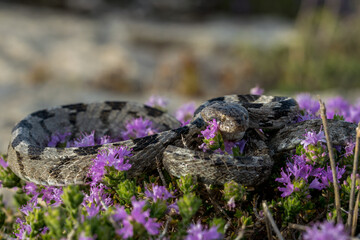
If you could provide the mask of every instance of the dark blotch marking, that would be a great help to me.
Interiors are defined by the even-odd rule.
[[[30,123],[26,120],[23,120],[21,121],[13,128],[12,133],[19,128],[30,129],[28,130],[32,129],[32,124]]]
[[[19,135],[17,135],[13,141],[12,140],[11,146],[14,148],[18,146],[22,141],[27,140],[28,143],[28,139],[24,139],[23,136]]]
[[[103,124],[108,125],[109,123],[108,118],[109,120],[109,116],[112,111],[113,110],[102,110],[100,116],[100,120],[101,120]]]
[[[91,155],[96,154],[98,153],[98,149],[102,146],[100,145],[95,145],[97,146],[80,147],[79,148],[74,150],[75,153],[82,156],[89,155],[89,154]]]
[[[257,109],[262,107],[263,106],[265,105],[261,103],[245,103],[247,102],[241,104],[246,108],[253,108]]]
[[[51,137],[52,133],[46,126],[44,120],[41,120],[40,123],[40,125],[44,130],[49,137],[50,135]]]
[[[201,118],[199,118],[192,122],[193,126],[194,125],[198,128],[200,129],[206,126],[206,125],[205,121]]]
[[[159,141],[158,138],[158,134],[153,134],[155,135],[148,136],[141,138],[134,139],[133,142],[136,145],[133,147],[133,151],[138,151],[143,149],[151,144],[156,143]]]
[[[280,102],[285,100],[285,98],[283,97],[274,96],[272,100],[272,102]]]
[[[148,106],[145,105],[144,107],[147,113],[147,115],[151,116],[152,117],[159,117],[163,115],[164,113],[164,112],[158,109]]]
[[[113,102],[105,102],[105,104],[109,106],[112,110],[116,110],[120,111],[125,107],[127,103],[125,102],[115,102],[111,101]]]
[[[138,112],[133,111],[129,111],[128,110],[127,115],[134,117],[132,118],[138,118],[139,116],[138,117]]]
[[[61,169],[62,167],[67,165],[71,163],[72,161],[72,159],[67,157],[67,158],[62,159],[61,163],[58,165],[50,169],[49,172],[50,176],[52,176],[54,178],[58,179],[61,172]]]
[[[24,166],[22,162],[22,158],[20,153],[17,151],[16,150],[17,162],[19,166],[19,169],[22,176],[23,176],[27,175],[25,173]]]
[[[76,110],[78,112],[83,112],[87,110],[87,105],[82,103],[80,103],[78,104],[65,105],[61,107],[65,109]]]
[[[33,160],[41,160],[41,157],[39,156],[30,156],[30,159]]]
[[[29,131],[29,136],[32,141],[38,146],[40,146],[40,144],[37,139],[33,137],[31,131]]]
[[[162,125],[166,130],[170,130],[170,126],[166,124],[162,124]]]
[[[77,113],[73,112],[74,113],[70,113],[69,116],[69,122],[73,125],[75,126],[76,125]]]
[[[259,122],[259,126],[262,127],[271,127],[274,125],[270,122]]]
[[[288,116],[288,109],[284,109],[281,107],[277,108],[275,108],[273,109],[274,113],[274,119],[279,119],[279,118]]]
[[[43,152],[44,148],[39,147],[37,146],[29,145],[28,148],[28,155],[30,158],[34,157],[32,158],[36,158],[40,156]]]
[[[34,113],[31,114],[31,116],[40,118],[44,120],[45,119],[47,119],[55,116],[55,113],[51,112],[50,112],[47,110],[42,110],[38,111]]]
[[[189,128],[188,126],[185,126],[175,129],[170,130],[178,135],[178,136],[188,134],[190,129]]]
[[[257,95],[247,94],[245,95],[237,95],[238,99],[239,102],[243,103],[252,102],[260,98],[261,95]]]
[[[225,97],[217,97],[219,98],[214,98],[207,101],[207,102],[211,103],[214,102],[221,102],[225,100]]]

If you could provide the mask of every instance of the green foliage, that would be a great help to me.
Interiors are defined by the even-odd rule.
[[[183,218],[183,222],[189,222],[190,220],[195,214],[198,210],[201,205],[201,199],[196,196],[196,195],[192,193],[188,193],[178,200],[178,205],[181,217]]]
[[[246,188],[240,184],[239,184],[234,181],[231,181],[224,184],[224,196],[225,200],[229,200],[233,197],[238,201],[242,200],[246,195]]]
[[[193,182],[193,177],[189,175],[185,175],[187,176],[182,176],[178,179],[177,180],[177,185],[182,193],[184,194],[188,194],[192,192],[197,188],[197,184]]]

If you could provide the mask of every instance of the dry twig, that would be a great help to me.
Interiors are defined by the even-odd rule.
[[[356,174],[358,169],[359,151],[360,131],[360,123],[359,123],[357,128],[356,129],[356,144],[354,158],[352,175],[351,176],[351,187],[349,205],[349,210],[348,215],[347,224],[346,224],[349,229],[350,232],[352,232],[353,219],[354,211],[354,206],[355,190],[356,178]]]
[[[341,213],[341,206],[340,201],[339,188],[337,180],[337,175],[335,161],[332,145],[331,139],[330,138],[328,129],[326,113],[326,109],[323,101],[318,97],[320,105],[320,110],[321,118],[323,123],[327,144],[330,160],[330,164],[332,171],[334,189],[335,199],[335,204],[337,216],[337,222],[340,223],[342,222]]]
[[[271,213],[270,212],[266,203],[266,201],[263,201],[262,204],[266,218],[267,220],[265,221],[269,221],[277,236],[279,240],[284,240],[283,236],[281,235],[280,231],[277,226],[273,218]],[[269,236],[269,231],[268,233],[268,238]],[[270,235],[271,237],[271,232]],[[269,239],[271,239],[270,237]]]
[[[356,229],[358,218],[358,210],[360,209],[358,209],[360,197],[360,191],[358,191],[358,192],[355,204],[354,213],[352,221],[351,235],[352,237],[355,236]]]

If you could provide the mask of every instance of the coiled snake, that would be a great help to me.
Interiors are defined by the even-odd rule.
[[[39,111],[31,114],[17,124],[13,129],[8,151],[8,160],[11,170],[22,179],[39,184],[61,186],[73,184],[83,184],[87,182],[87,172],[99,150],[113,146],[125,145],[133,149],[133,155],[129,160],[133,165],[128,172],[129,178],[156,169],[156,160],[162,161],[165,168],[171,175],[178,176],[189,174],[194,175],[206,183],[221,184],[227,181],[234,180],[242,184],[252,186],[258,185],[269,176],[274,162],[272,158],[276,153],[287,150],[301,140],[288,139],[286,131],[288,123],[298,114],[298,107],[296,102],[293,98],[253,95],[230,95],[209,100],[202,104],[196,111],[190,124],[182,126],[175,118],[164,112],[148,106],[131,102],[110,102],[67,105]],[[86,147],[76,147],[64,148],[46,147],[51,135],[57,132],[68,131],[72,133],[72,138],[79,137],[82,132],[90,132],[95,129],[96,137],[107,135],[115,137],[125,128],[125,123],[136,117],[143,117],[153,122],[159,133],[141,138],[136,139]],[[229,140],[239,140],[245,135],[248,141],[248,146],[244,156],[235,158],[228,155],[222,155],[209,152],[204,153],[198,150],[201,140],[198,136],[212,117],[221,122],[220,129],[224,137]],[[270,140],[265,141],[253,129],[267,129],[277,135],[271,135],[277,142],[268,147]],[[303,134],[306,126],[296,130]],[[321,126],[313,120],[315,129]],[[348,124],[344,128],[349,129]]]

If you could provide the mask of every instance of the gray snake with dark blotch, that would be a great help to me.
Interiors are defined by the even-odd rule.
[[[232,180],[248,186],[254,186],[264,182],[270,174],[274,161],[272,156],[289,150],[299,144],[306,129],[319,129],[321,124],[318,119],[295,124],[289,124],[299,113],[297,102],[292,98],[257,95],[230,95],[209,100],[198,107],[191,122],[184,126],[172,116],[158,109],[132,102],[107,102],[86,104],[82,103],[62,106],[35,112],[29,115],[15,126],[13,130],[8,150],[8,162],[11,169],[16,175],[25,180],[38,184],[60,186],[75,184],[85,184],[89,180],[87,176],[88,170],[100,149],[123,145],[132,148],[133,155],[128,159],[132,166],[128,172],[128,177],[134,177],[157,169],[157,161],[162,162],[166,170],[172,175],[177,177],[189,174],[194,176],[205,183],[220,184]],[[116,138],[125,127],[125,123],[139,116],[151,120],[159,133],[141,138],[136,139],[86,147],[74,147],[64,148],[46,147],[52,134],[61,132],[70,131],[73,138],[79,137],[81,133],[95,131],[97,138],[106,135]],[[248,142],[244,156],[236,157],[209,152],[202,152],[197,148],[201,143],[200,132],[206,128],[207,122],[214,118],[220,121],[220,129],[225,139],[238,141],[245,136]],[[353,136],[355,126],[338,120],[329,124],[336,124],[337,131],[342,127],[347,130],[346,134]],[[269,133],[266,139],[253,129],[261,129]],[[334,144],[345,144],[345,137]]]

